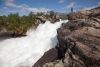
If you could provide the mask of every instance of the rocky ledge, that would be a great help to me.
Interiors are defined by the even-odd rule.
[[[58,32],[58,38],[59,42],[57,46],[58,52],[58,60],[56,60],[53,62],[46,63],[42,66],[45,67],[100,67],[100,6],[98,7],[97,7],[93,9],[89,10],[86,10],[75,12],[70,13],[66,16],[68,16],[69,22],[63,25],[63,27],[59,28],[57,32]]]

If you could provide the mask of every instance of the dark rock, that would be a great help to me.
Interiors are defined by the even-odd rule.
[[[33,67],[40,67],[38,66],[43,67],[43,64],[54,61],[55,60],[57,60],[58,52],[56,48],[53,48],[49,50],[50,51],[45,52],[43,56],[35,63]]]
[[[12,35],[12,37],[18,37],[27,36],[25,34],[18,32],[14,32]]]
[[[27,35],[22,34],[16,35],[14,33],[8,32],[2,32],[4,33],[0,33],[0,41],[6,40],[7,39],[19,37],[23,37]]]
[[[2,33],[0,33],[0,41],[7,39],[12,38],[11,35],[12,37],[12,33],[6,32]]]

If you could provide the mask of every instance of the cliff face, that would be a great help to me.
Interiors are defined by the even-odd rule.
[[[58,52],[58,56],[59,60],[55,60],[54,62],[47,63],[42,66],[45,67],[52,67],[50,66],[55,67],[100,67],[100,6],[91,10],[87,10],[83,11],[73,12],[67,15],[69,20],[69,22],[65,24],[60,28],[58,30],[58,38],[59,42],[57,46]]]

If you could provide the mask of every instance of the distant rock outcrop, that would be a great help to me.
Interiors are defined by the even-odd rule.
[[[69,20],[73,20],[82,19],[90,19],[96,16],[97,17],[100,16],[100,7],[96,7],[96,8],[89,10],[85,10],[74,12],[70,12],[72,13],[67,14]],[[99,17],[99,18],[100,18],[100,17]]]
[[[55,62],[46,63],[42,66],[45,67],[100,67],[100,5],[99,7],[89,10],[85,10],[76,12],[72,12],[68,14],[68,16],[69,22],[67,23],[62,27],[58,29],[58,41],[59,41],[57,46],[58,50],[58,60],[53,61]]]
[[[50,21],[52,23],[59,21],[59,19],[60,19],[58,14],[54,14],[53,16],[49,17],[43,16],[45,15],[39,16],[36,18],[36,22],[37,24],[39,20],[39,23],[45,23],[45,21]]]

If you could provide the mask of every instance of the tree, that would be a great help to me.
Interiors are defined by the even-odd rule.
[[[21,22],[21,20],[19,14],[18,13],[12,14],[11,12],[8,16],[8,18],[10,25],[8,27],[9,30],[13,30],[19,27],[19,26]]]
[[[49,14],[51,18],[55,13],[53,12],[55,11],[50,11]]]
[[[34,18],[36,18],[36,15],[32,12],[30,12],[29,16],[28,14],[28,19],[30,23],[34,23]]]
[[[6,27],[8,22],[8,18],[4,15],[2,16],[0,16],[0,29]]]
[[[45,14],[42,12],[39,13],[38,11],[36,15],[39,16],[41,16]]]

